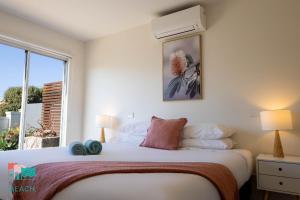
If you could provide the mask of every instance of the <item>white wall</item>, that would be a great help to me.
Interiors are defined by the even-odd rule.
[[[112,114],[124,120],[129,113],[135,112],[137,120],[148,119],[153,115],[169,118],[186,116],[191,123],[204,122],[217,122],[231,125],[238,128],[239,133],[234,137],[241,147],[252,150],[254,154],[261,152],[272,152],[273,138],[273,133],[263,132],[260,127],[259,112],[265,109],[290,108],[293,112],[295,131],[282,133],[282,143],[286,153],[300,155],[300,81],[299,77],[300,71],[300,1],[296,0],[250,0],[228,0],[213,4],[206,8],[208,24],[208,31],[202,34],[204,99],[197,101],[162,102],[162,63],[161,42],[154,39],[151,32],[150,25],[145,25],[100,39],[88,42],[86,46],[86,72],[84,132],[84,138],[99,138],[99,132],[95,125],[95,116],[100,113]]]
[[[0,117],[0,131],[4,130],[9,128],[9,119],[6,117]]]
[[[30,103],[32,104],[27,104],[26,107],[25,119],[26,121],[25,123],[26,129],[31,127],[35,127],[40,128],[40,124],[42,116],[42,108],[43,104],[41,103]]]
[[[83,68],[84,62],[84,44],[79,41],[50,30],[46,28],[36,25],[27,21],[2,12],[0,12],[0,34],[6,35],[12,37],[48,48],[50,48],[70,54],[72,57],[70,71],[70,83],[69,98],[68,107],[67,136],[66,140],[68,144],[70,141],[77,140],[81,138],[82,128],[82,115],[79,113],[82,113],[83,94],[84,72]]]
[[[19,127],[20,123],[20,119],[21,113],[17,111],[8,111],[10,112],[5,112],[6,116],[9,120],[9,129],[11,128],[15,128]]]

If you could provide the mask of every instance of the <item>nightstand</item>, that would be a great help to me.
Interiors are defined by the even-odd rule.
[[[287,156],[283,158],[274,157],[270,154],[260,154],[256,159],[257,186],[258,189],[267,191],[265,193],[264,199],[267,200],[269,196],[269,191],[289,194],[296,195],[297,200],[300,200],[300,157],[291,156]]]

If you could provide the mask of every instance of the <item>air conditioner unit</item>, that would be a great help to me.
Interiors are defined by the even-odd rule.
[[[155,38],[160,39],[173,36],[204,31],[206,30],[206,17],[204,11],[204,9],[199,5],[180,11],[167,15],[161,17],[153,20],[151,24],[152,24],[152,30],[155,37]]]

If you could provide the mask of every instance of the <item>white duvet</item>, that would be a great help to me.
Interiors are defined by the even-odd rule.
[[[103,160],[110,161],[143,161],[166,162],[206,162],[219,163],[224,165],[230,169],[236,179],[240,188],[249,178],[252,171],[252,157],[250,152],[246,150],[222,150],[196,149],[185,149],[173,151],[162,150],[132,146],[124,144],[104,144],[101,155],[89,156],[73,156],[69,154],[66,148],[48,148],[37,150],[11,151],[5,152],[0,152],[0,199],[6,199],[9,197],[8,184],[8,177],[7,166],[8,162],[13,162],[25,165],[29,167],[37,164],[50,162],[67,161],[99,161]],[[83,200],[94,200],[98,199],[105,200],[182,200],[216,200],[220,199],[217,189],[206,179],[196,175],[172,173],[161,173],[141,174],[136,173],[132,174],[113,174],[96,176],[78,181],[55,195],[54,200],[74,199]]]

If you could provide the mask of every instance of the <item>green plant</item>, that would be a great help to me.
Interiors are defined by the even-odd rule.
[[[4,101],[0,106],[0,116],[5,116],[5,112],[10,111],[17,111],[21,108],[22,94],[22,87],[11,87],[6,90],[4,94]],[[28,95],[27,102],[28,104],[33,103],[42,103],[42,89],[39,88],[34,86],[30,86],[28,89]]]
[[[47,125],[41,122],[39,122],[37,123],[41,126],[39,128],[37,127],[30,127],[26,130],[26,134],[27,138],[28,136],[43,137],[56,137],[57,135],[57,134],[54,129],[53,130],[52,124]]]
[[[29,127],[26,131],[25,137],[26,136],[27,137],[31,136],[35,136],[34,135],[38,128],[34,127]]]
[[[4,101],[6,105],[6,109],[9,111],[18,111],[21,107],[22,92],[22,88],[20,87],[11,87],[6,90],[4,94]]]
[[[7,105],[5,102],[2,102],[0,105],[0,116],[5,116],[6,114],[4,113],[8,110]]]
[[[33,103],[42,103],[42,94],[43,90],[39,88],[32,86],[31,85],[28,89],[28,104]]]
[[[18,148],[19,134],[19,128],[13,128],[9,130],[5,130],[1,132],[0,133],[0,150],[13,150]]]

